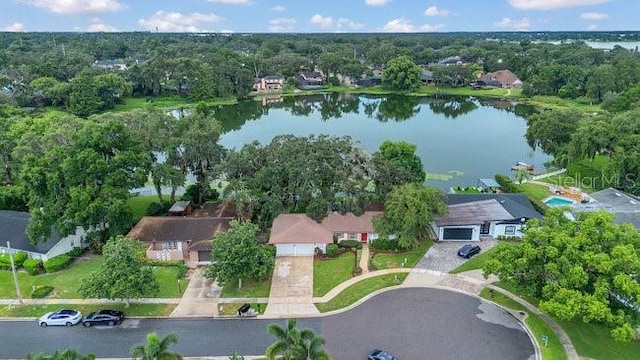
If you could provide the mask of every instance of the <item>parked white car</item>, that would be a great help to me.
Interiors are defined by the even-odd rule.
[[[41,327],[52,326],[72,326],[77,324],[81,322],[82,318],[82,314],[80,311],[67,309],[64,309],[53,312],[50,312],[46,314],[39,318],[38,323]]]

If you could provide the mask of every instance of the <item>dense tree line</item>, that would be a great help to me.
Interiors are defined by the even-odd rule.
[[[465,85],[474,80],[480,71],[512,70],[525,83],[524,95],[551,95],[597,103],[611,103],[640,81],[640,57],[637,50],[628,50],[619,46],[610,51],[592,48],[582,42],[555,44],[537,42],[533,34],[494,33],[394,34],[235,34],[198,36],[191,34],[124,33],[120,34],[46,34],[40,33],[0,34],[0,85],[0,101],[27,105],[39,101],[65,108],[80,116],[87,116],[112,107],[124,97],[132,94],[138,96],[180,95],[195,100],[228,97],[243,97],[249,92],[255,78],[276,73],[290,78],[303,70],[320,70],[329,77],[341,75],[357,78],[369,73],[372,68],[396,67],[397,59],[403,56],[423,68],[432,70],[436,84],[454,86]],[[128,66],[125,71],[107,70],[94,66],[94,61],[117,59]],[[440,60],[452,56],[458,56],[471,65],[442,67],[433,65]],[[612,34],[590,34],[594,38],[608,39]],[[581,39],[581,33],[572,33],[575,39]],[[549,39],[548,34],[540,34],[540,39]],[[564,39],[565,34],[557,34],[556,39]]]

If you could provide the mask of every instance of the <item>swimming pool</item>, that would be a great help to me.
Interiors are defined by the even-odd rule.
[[[544,200],[544,203],[549,206],[569,206],[574,204],[575,202],[572,200],[567,198],[556,196],[552,196]]]

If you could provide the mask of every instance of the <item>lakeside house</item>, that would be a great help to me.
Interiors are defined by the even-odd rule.
[[[265,92],[282,91],[284,86],[284,77],[280,75],[269,75],[256,80],[253,86],[253,90],[257,92]]]
[[[480,76],[476,82],[476,86],[485,87],[508,88],[506,89],[515,88],[521,88],[523,84],[521,80],[513,73],[509,70],[498,70],[500,71],[485,73]]]

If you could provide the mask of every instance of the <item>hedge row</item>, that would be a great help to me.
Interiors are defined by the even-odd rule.
[[[13,254],[13,259],[15,267],[17,268],[23,265],[23,264],[28,257],[27,253],[23,252],[18,252]],[[0,254],[0,269],[5,270],[10,270],[11,268],[11,261],[10,257],[8,253],[4,253],[6,254]]]
[[[62,270],[69,266],[71,262],[72,258],[67,255],[59,255],[48,260],[43,263],[44,268],[48,273],[55,272]]]
[[[403,250],[399,245],[398,241],[381,238],[376,240],[372,241],[371,245],[370,245],[372,249],[376,250],[387,251],[396,251]]]
[[[24,269],[26,270],[28,274],[34,276],[34,275],[38,275],[44,272],[44,268],[43,263],[40,259],[27,259],[23,264]]]
[[[327,244],[326,247],[326,256],[330,257],[334,257],[337,256],[339,246],[336,244]]]
[[[338,243],[338,244],[340,247],[353,249],[353,248],[360,249],[362,248],[362,244],[360,241],[354,240],[343,240]]]

